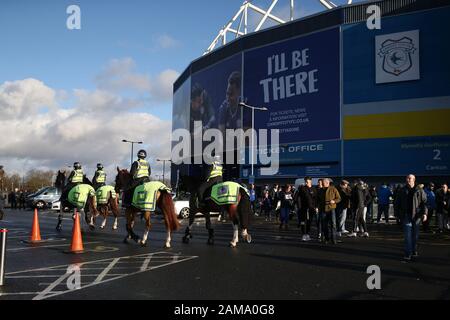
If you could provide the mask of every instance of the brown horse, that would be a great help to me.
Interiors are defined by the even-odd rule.
[[[118,197],[116,194],[115,198],[110,190],[107,196],[107,202],[105,203],[100,203],[97,194],[97,207],[98,215],[102,215],[103,217],[103,221],[100,227],[102,229],[106,228],[107,216],[108,216],[110,212],[112,212],[114,216],[114,221],[112,229],[117,231],[118,227],[118,218],[120,215],[120,210],[118,202]]]
[[[127,221],[126,230],[127,228],[127,235],[123,242],[127,243],[131,238],[142,246],[146,246],[148,234],[151,228],[151,224],[150,217],[152,212],[148,211],[141,211],[141,209],[137,208],[130,204],[127,204],[125,214]],[[171,195],[166,191],[158,191],[156,195],[156,206],[162,210],[164,216],[164,220],[167,234],[164,248],[171,248],[171,233],[174,231],[179,229],[180,225],[176,213],[173,201]],[[121,189],[126,193],[131,193],[134,189],[132,186],[132,177],[128,170],[117,168],[118,173],[116,177],[116,192],[119,193]],[[141,239],[134,233],[133,229],[135,221],[135,218],[138,213],[142,213],[145,220],[145,230],[142,238]],[[128,198],[132,198],[132,195],[128,194]]]

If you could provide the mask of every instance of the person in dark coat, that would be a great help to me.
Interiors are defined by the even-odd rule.
[[[364,218],[365,209],[371,198],[367,187],[365,183],[361,180],[359,180],[356,186],[352,189],[351,205],[355,211],[355,216],[354,216],[352,233],[348,236],[352,237],[356,237],[358,231],[361,236],[369,237],[367,230],[366,222]]]
[[[282,190],[279,194],[280,203],[281,201],[280,208],[280,230],[284,227],[285,231],[286,230],[288,229],[289,215],[290,211],[292,210],[294,205],[293,200],[293,195],[291,191],[291,187],[289,184],[284,186]]]
[[[449,191],[447,183],[443,183],[445,184],[442,184],[441,188],[437,190],[435,195],[436,195],[435,199],[436,203],[436,213],[438,224],[438,233],[443,233],[445,229],[446,221],[444,220],[448,219],[450,204],[450,191]]]
[[[310,241],[310,229],[312,220],[314,216],[318,212],[317,205],[317,192],[316,188],[312,184],[312,178],[308,177],[304,177],[305,185],[300,186],[294,198],[297,207],[299,222],[301,229],[302,237],[302,241]]]
[[[405,254],[404,257],[404,261],[411,261],[413,257],[418,257],[417,244],[419,236],[420,224],[421,221],[426,221],[428,210],[426,205],[427,199],[426,194],[423,189],[418,187],[415,182],[416,178],[411,174],[406,177],[407,182],[406,186],[399,190],[396,200],[396,205],[398,209],[400,219],[403,227],[405,240],[404,247]]]
[[[337,231],[338,236],[349,233],[345,227],[345,223],[347,215],[347,211],[349,210],[350,206],[351,193],[351,189],[349,186],[349,182],[345,180],[342,180],[338,188],[337,188],[342,201],[338,203],[336,209]]]

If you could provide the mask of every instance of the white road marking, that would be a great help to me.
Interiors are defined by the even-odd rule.
[[[157,269],[163,267],[173,264],[179,263],[181,262],[190,260],[199,257],[197,256],[192,256],[190,257],[183,259],[185,260],[180,260],[175,262],[171,262],[161,265],[149,268],[149,269],[141,271],[142,270],[138,271],[128,274],[124,274],[124,275],[109,279],[103,281],[99,283],[92,283],[81,288],[79,290],[87,288],[96,285],[101,284],[115,280],[116,280],[129,276],[135,275],[144,272]],[[72,291],[68,290],[63,292],[59,292],[45,296],[44,298],[38,299],[40,300],[49,298],[65,294]],[[35,300],[34,297],[33,300]]]
[[[142,271],[146,270],[151,260],[151,257],[149,257],[145,259],[140,269],[140,271]]]
[[[197,258],[199,256],[185,256],[180,253],[175,254],[164,251],[150,253],[114,258],[110,258],[92,261],[83,262],[78,264],[80,268],[82,277],[86,280],[96,277],[93,281],[83,282],[81,289],[85,288],[130,276],[144,272],[154,270],[163,267]],[[61,285],[65,285],[64,280],[68,278],[71,274],[66,272],[69,265],[60,265],[51,267],[12,272],[6,274],[6,279],[24,279],[21,281],[26,281],[26,279],[50,279],[52,278],[56,280],[52,282],[42,282],[38,284],[32,282],[30,286],[43,285],[49,285],[42,291],[7,292],[0,295],[35,295],[34,300],[40,300],[68,293],[73,289],[55,290],[58,286],[62,289]],[[120,263],[133,262],[120,260],[137,260],[138,265],[142,262],[144,264],[135,266],[129,265],[122,267],[119,266]],[[97,268],[90,267],[91,264],[96,265],[103,263],[105,266]],[[132,271],[128,272],[121,273],[123,269]],[[52,272],[46,276],[45,272]],[[38,272],[41,274],[28,274]],[[101,270],[99,274],[95,270]],[[87,270],[88,274],[84,274]]]
[[[120,259],[121,258],[115,258],[98,276],[94,281],[94,283],[99,283],[105,276],[114,266]]]
[[[51,292],[53,288],[54,288],[71,275],[70,273],[65,273],[57,279],[52,283],[45,289],[32,299],[33,300],[42,300],[47,294]]]

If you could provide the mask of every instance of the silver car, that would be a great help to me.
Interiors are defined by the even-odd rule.
[[[39,190],[39,191],[32,195],[27,199],[27,203],[28,203],[30,207],[39,209],[52,208],[52,203],[60,198],[61,194],[61,192],[55,187],[46,187]]]

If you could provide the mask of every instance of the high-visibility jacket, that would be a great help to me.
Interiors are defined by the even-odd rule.
[[[81,209],[85,207],[86,202],[88,198],[88,196],[93,196],[97,195],[93,187],[87,184],[79,184],[72,188],[69,192],[68,197],[68,201],[74,206],[81,210]]]
[[[72,177],[70,182],[73,183],[82,183],[83,181],[84,174],[82,170],[83,169],[76,169],[72,172],[74,172],[74,175]]]
[[[134,175],[133,179],[137,179],[145,177],[149,177],[149,169],[150,165],[149,165],[148,161],[147,161],[143,159],[137,159],[138,167]]]
[[[213,162],[212,167],[212,169],[209,176],[207,180],[209,181],[211,179],[215,177],[222,176],[223,170],[223,169],[222,165],[218,162]]]
[[[102,170],[97,170],[96,173],[96,181],[94,182],[101,183],[105,183],[106,181],[106,173]]]

